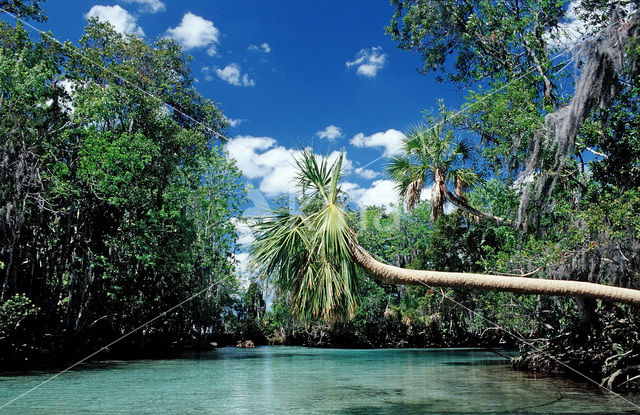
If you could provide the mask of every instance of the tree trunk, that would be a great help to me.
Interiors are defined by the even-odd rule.
[[[350,245],[351,254],[356,264],[375,278],[385,283],[411,285],[425,285],[433,287],[443,287],[473,289],[504,292],[585,298],[592,298],[640,306],[640,290],[630,289],[586,282],[540,279],[536,278],[516,277],[466,273],[403,269],[382,263],[376,260],[356,242],[352,241]]]
[[[434,183],[432,188],[431,201],[431,213],[430,217],[431,223],[435,223],[436,219],[444,214],[444,207],[445,197],[443,189],[446,189],[445,181],[443,172],[437,167],[434,171]]]
[[[470,205],[463,200],[457,197],[453,194],[445,187],[443,191],[446,199],[454,205],[465,212],[483,219],[488,220],[498,225],[506,225],[511,226],[513,225],[513,221],[499,217],[493,215],[489,213],[483,212],[470,206]]]

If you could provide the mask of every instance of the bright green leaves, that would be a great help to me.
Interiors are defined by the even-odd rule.
[[[497,2],[486,0],[471,2],[451,0],[444,1],[428,0],[392,0],[396,10],[387,32],[397,41],[401,49],[419,52],[422,56],[423,64],[422,71],[440,70],[451,80],[465,83],[490,78],[507,78],[510,73],[526,71],[531,63],[524,51],[526,45],[546,64],[542,34],[555,25],[564,14],[565,1],[557,2],[521,1],[516,2],[508,1]],[[453,60],[452,64],[448,62],[449,56]]]
[[[414,127],[407,132],[404,140],[401,154],[392,158],[387,167],[387,174],[395,181],[397,191],[406,201],[407,209],[413,209],[419,199],[424,186],[435,184],[431,195],[431,199],[433,211],[432,220],[436,220],[442,211],[445,196],[443,192],[447,182],[455,184],[457,190],[463,191],[479,182],[479,176],[471,170],[462,166],[471,158],[471,146],[463,140],[454,140],[453,131],[444,129],[445,118],[430,126],[423,124]]]
[[[283,210],[273,212],[272,216],[261,219],[255,227],[256,239],[251,248],[252,263],[265,279],[283,293],[290,293],[293,312],[303,320],[309,321],[314,319],[335,320],[345,316],[353,316],[357,302],[358,282],[355,266],[352,261],[349,246],[353,237],[347,222],[347,214],[340,204],[338,183],[341,174],[343,155],[332,163],[325,158],[319,159],[310,150],[305,150],[296,162],[298,169],[298,184],[303,197],[298,214]]]
[[[232,258],[235,251],[236,231],[230,219],[238,216],[244,193],[239,172],[217,143],[225,123],[221,111],[195,91],[186,58],[176,43],[162,40],[151,46],[135,36],[123,36],[102,23],[90,22],[78,51],[70,42],[57,49],[44,40],[34,45],[23,30],[0,24],[0,177],[0,213],[4,219],[0,228],[0,263],[6,264],[0,275],[0,303],[16,293],[23,293],[52,316],[35,332],[73,336],[91,335],[87,329],[94,320],[101,336],[119,335],[207,287],[215,285],[216,295],[197,299],[179,312],[158,322],[168,342],[220,329],[223,312],[231,306],[231,294],[238,289]],[[0,355],[10,348],[6,342],[0,342]],[[198,124],[182,114],[203,122]]]
[[[86,183],[93,193],[100,198],[106,199],[115,206],[121,206],[136,196],[136,190],[148,185],[145,169],[153,159],[159,155],[159,149],[156,144],[139,133],[132,135],[126,134],[118,135],[108,131],[99,131],[92,129],[86,132],[87,137],[83,141],[79,150],[80,162],[78,170],[79,179]]]

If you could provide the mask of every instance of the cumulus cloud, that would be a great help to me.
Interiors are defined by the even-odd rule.
[[[229,127],[235,127],[239,125],[245,121],[244,119],[235,119],[229,118],[225,116],[225,119],[229,125]]]
[[[207,54],[211,56],[216,55],[216,47],[219,42],[220,31],[214,26],[213,22],[205,19],[192,13],[188,12],[183,17],[180,23],[177,27],[167,29],[167,36],[182,44],[185,49],[207,48]]]
[[[134,33],[140,36],[144,36],[144,31],[137,24],[137,19],[124,9],[117,5],[113,6],[95,5],[83,16],[87,19],[96,18],[102,22],[108,22],[120,33]]]
[[[155,13],[165,11],[166,7],[165,3],[159,0],[121,0],[126,3],[140,4],[140,11],[143,12]]]
[[[360,167],[362,168],[357,168],[354,170],[355,174],[356,174],[365,179],[370,180],[379,177],[381,174],[378,172],[368,169],[364,168]]]
[[[327,140],[332,141],[343,136],[343,133],[341,128],[334,125],[329,125],[323,130],[317,132],[316,135],[320,138],[329,139]]]
[[[239,66],[235,63],[231,63],[222,69],[216,69],[215,72],[217,76],[230,84],[236,86],[242,86],[246,87],[251,86],[255,86],[254,80],[250,78],[248,74],[242,74]]]
[[[395,182],[388,180],[375,180],[369,188],[363,188],[355,184],[347,182],[341,186],[342,190],[351,197],[353,201],[361,207],[374,206],[384,206],[388,207],[392,204],[398,204],[399,199],[395,187]]]
[[[238,235],[238,240],[237,238],[236,243],[240,245],[245,245],[249,244],[255,240],[251,226],[255,225],[255,220],[249,219],[245,219],[231,218],[230,221],[234,226]]]
[[[388,156],[399,153],[402,147],[402,142],[405,136],[402,132],[394,129],[390,129],[384,132],[379,132],[369,136],[365,136],[364,133],[358,133],[350,140],[350,144],[360,148],[383,148]]]
[[[360,50],[356,55],[354,60],[345,62],[347,67],[357,67],[357,74],[363,76],[372,78],[376,76],[379,70],[383,68],[386,61],[387,54],[382,53],[382,47],[378,46]]]
[[[225,147],[228,152],[236,161],[238,167],[247,178],[259,180],[258,190],[271,197],[295,192],[295,179],[297,171],[293,158],[300,156],[301,151],[278,145],[276,140],[269,137],[237,136],[227,142]],[[351,172],[352,162],[344,157],[343,166],[345,173]],[[340,156],[340,151],[335,151],[327,156],[331,164]]]
[[[261,153],[266,150],[275,146],[276,140],[269,137],[241,136],[237,136],[227,142],[226,149],[229,153],[236,161],[238,167],[248,179],[252,179],[264,176],[271,170],[265,166],[264,162],[261,158]]]
[[[251,45],[247,48],[251,51],[259,51],[265,53],[269,53],[271,52],[271,48],[269,44],[265,42],[260,45]]]

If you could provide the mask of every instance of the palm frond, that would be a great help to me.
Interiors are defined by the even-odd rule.
[[[279,289],[290,294],[292,309],[297,316],[304,320],[321,319],[334,320],[344,316],[353,316],[357,302],[358,282],[355,266],[352,261],[349,246],[352,238],[344,209],[339,205],[338,188],[344,155],[340,155],[331,165],[325,157],[318,160],[311,151],[304,151],[296,163],[298,170],[298,182],[301,187],[321,195],[322,203],[311,204],[301,214],[293,214],[287,211],[274,212],[271,217],[262,219],[255,227],[257,237],[251,248],[252,263],[266,281],[270,281]]]
[[[462,140],[458,142],[457,142],[452,152],[455,158],[457,156],[461,156],[462,160],[467,160],[471,157],[472,151],[472,147],[470,143],[466,140]]]
[[[310,196],[320,195],[325,199],[327,198],[326,187],[330,184],[332,167],[326,158],[321,158],[319,163],[314,153],[309,149],[304,149],[301,153],[300,157],[295,158],[294,161],[298,170],[296,176],[297,183],[304,195],[310,190]]]
[[[266,283],[272,283],[279,289],[288,290],[293,287],[300,269],[308,266],[308,250],[309,242],[307,233],[305,228],[308,218],[301,215],[296,215],[284,210],[273,212],[272,216],[262,218],[253,226],[256,237],[250,248],[250,265],[265,277]]]

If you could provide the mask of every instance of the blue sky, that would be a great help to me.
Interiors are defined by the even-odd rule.
[[[419,75],[420,60],[418,55],[398,50],[391,38],[384,33],[384,27],[390,22],[394,9],[387,0],[301,0],[272,2],[264,1],[219,0],[215,1],[122,0],[70,1],[48,0],[43,3],[49,21],[36,24],[39,28],[50,31],[59,39],[77,41],[90,15],[111,22],[119,31],[137,33],[150,42],[168,35],[184,45],[185,51],[193,56],[192,69],[200,93],[216,102],[231,121],[228,149],[253,187],[252,198],[272,198],[290,191],[291,159],[302,147],[311,146],[322,155],[335,154],[344,148],[349,173],[344,186],[358,205],[387,204],[396,199],[391,184],[384,175],[385,158],[364,169],[360,168],[393,149],[405,130],[421,120],[422,110],[435,108],[437,99],[442,97],[448,106],[460,105],[462,92],[450,85],[437,83],[432,75]]]

